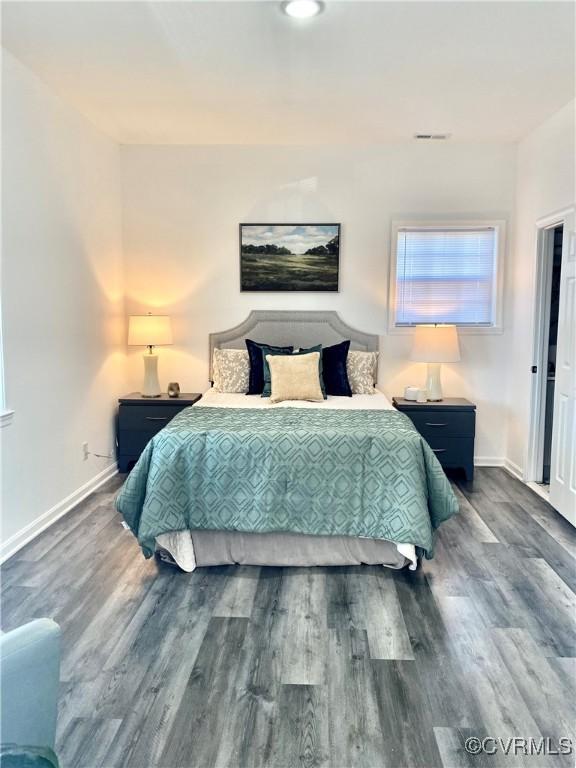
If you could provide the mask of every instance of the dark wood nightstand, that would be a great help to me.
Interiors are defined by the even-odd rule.
[[[133,393],[119,399],[118,430],[118,468],[120,472],[128,472],[133,467],[147,443],[157,433],[177,414],[185,408],[195,404],[201,398],[201,394],[195,393],[183,393],[177,398],[171,398],[166,394],[153,398],[146,398],[138,393]]]
[[[444,468],[460,468],[464,470],[467,480],[472,483],[474,470],[475,405],[464,398],[446,398],[438,402],[419,403],[399,397],[393,397],[393,403],[396,408],[410,417],[418,431],[427,441]]]

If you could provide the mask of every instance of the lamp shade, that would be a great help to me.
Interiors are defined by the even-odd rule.
[[[135,315],[129,317],[128,345],[133,346],[146,346],[169,345],[173,343],[172,336],[171,320],[169,315],[148,315]]]
[[[460,361],[460,353],[456,325],[417,325],[415,329],[411,357],[413,361],[434,363],[455,362]]]

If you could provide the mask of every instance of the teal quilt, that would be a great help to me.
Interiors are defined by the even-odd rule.
[[[117,506],[148,558],[153,554],[155,537],[169,531],[203,529],[254,532],[292,532],[316,535],[340,535],[381,539],[414,544],[427,558],[433,557],[433,531],[458,511],[458,503],[438,460],[406,415],[392,410],[337,410],[322,408],[295,408],[245,409],[210,407],[190,407],[182,411],[149,442],[117,498]]]

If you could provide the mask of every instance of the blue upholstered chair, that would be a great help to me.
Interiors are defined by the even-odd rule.
[[[0,742],[2,746],[1,766],[32,765],[45,766],[57,764],[51,752],[55,747],[60,660],[60,627],[51,619],[38,619],[0,636]],[[18,749],[23,749],[23,755],[17,756]],[[13,745],[11,750],[5,745]]]

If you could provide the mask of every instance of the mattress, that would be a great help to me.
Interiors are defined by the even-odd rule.
[[[341,536],[313,536],[290,533],[248,533],[236,531],[216,531],[194,530],[169,532],[156,537],[157,548],[168,553],[179,567],[189,572],[200,566],[237,563],[241,564],[291,566],[380,564],[387,567],[400,568],[408,564],[413,571],[418,566],[414,545],[384,540]],[[378,390],[372,395],[354,395],[350,397],[329,396],[323,403],[303,401],[287,401],[271,406],[269,399],[256,395],[247,395],[239,393],[220,393],[211,388],[194,407],[245,408],[321,408],[343,410],[393,410],[393,406],[384,394]]]
[[[203,394],[202,398],[194,407],[254,408],[276,409],[285,407],[298,408],[332,409],[343,410],[395,410],[386,396],[377,389],[374,394],[355,395],[351,397],[329,396],[322,402],[296,401],[291,400],[271,405],[269,398],[263,398],[259,395],[247,395],[240,393],[219,393],[212,388]]]

